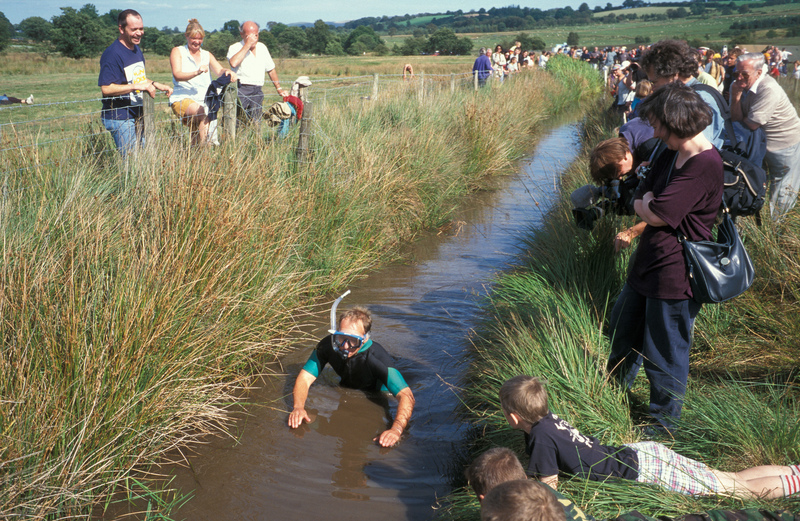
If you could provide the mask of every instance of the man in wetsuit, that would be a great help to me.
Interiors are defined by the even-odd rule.
[[[318,344],[296,380],[293,392],[293,409],[289,416],[288,425],[292,428],[297,428],[305,421],[310,423],[311,419],[304,408],[310,386],[321,373],[326,364],[330,364],[340,377],[342,386],[373,392],[388,390],[398,399],[397,413],[391,427],[374,439],[383,447],[391,447],[398,442],[411,417],[415,401],[413,394],[400,373],[393,365],[392,358],[381,345],[371,339],[369,335],[372,321],[369,311],[360,307],[356,307],[340,315],[336,332],[323,338]]]

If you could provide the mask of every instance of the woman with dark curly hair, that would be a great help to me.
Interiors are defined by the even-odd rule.
[[[721,156],[701,131],[711,122],[711,110],[695,91],[681,82],[671,82],[657,90],[640,105],[640,116],[652,125],[654,132],[668,147],[652,165],[652,169],[637,190],[634,206],[637,215],[646,223],[625,285],[610,315],[611,352],[607,369],[623,386],[630,387],[643,364],[650,383],[650,414],[656,421],[655,430],[672,430],[680,415],[688,376],[689,358],[694,320],[702,305],[693,299],[682,247],[677,238],[678,233],[693,241],[710,239],[716,216],[722,202],[723,170]]]

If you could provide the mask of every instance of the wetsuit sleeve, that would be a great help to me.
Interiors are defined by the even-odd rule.
[[[369,359],[370,368],[373,372],[380,380],[385,388],[395,396],[403,389],[409,387],[399,371],[393,365],[393,361],[390,355],[377,343],[373,341],[373,345],[370,347],[371,355]]]
[[[318,344],[310,356],[303,369],[311,374],[315,377],[319,377],[320,374],[329,360],[329,355],[328,351],[331,345],[330,336],[329,336],[322,339]]]
[[[302,369],[315,376],[313,377],[318,377],[324,367],[324,363],[320,361],[316,349],[315,349]]]
[[[385,385],[390,392],[395,396],[402,390],[409,387],[405,381],[401,374],[397,369],[393,367],[389,367],[387,381]]]

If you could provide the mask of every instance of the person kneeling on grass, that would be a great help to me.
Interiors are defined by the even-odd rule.
[[[723,472],[678,454],[659,443],[649,441],[616,446],[602,445],[597,438],[584,435],[564,420],[549,411],[547,393],[542,382],[536,377],[521,375],[507,380],[501,387],[499,396],[503,413],[511,428],[525,432],[530,462],[526,473],[557,489],[559,472],[599,481],[614,477],[658,485],[668,490],[690,495],[728,494],[740,497],[778,498],[800,493],[800,465],[782,466],[769,465],[754,467],[738,472]]]
[[[504,447],[495,447],[485,452],[475,459],[465,473],[468,481],[476,494],[481,505],[481,519],[485,521],[529,521],[533,519],[544,521],[598,521],[593,516],[586,514],[571,500],[543,483],[528,479],[522,466],[513,451]],[[718,509],[671,518],[662,515],[657,518],[646,516],[637,511],[628,512],[616,517],[614,521],[713,521],[800,521],[800,516],[784,511],[774,511],[755,508],[733,510],[724,510]],[[555,508],[554,499],[563,511],[563,515]]]

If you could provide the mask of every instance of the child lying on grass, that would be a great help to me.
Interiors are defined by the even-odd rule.
[[[497,447],[485,452],[474,461],[466,471],[466,477],[481,503],[481,521],[597,521],[594,517],[586,514],[573,502],[563,495],[544,484],[528,479],[522,466],[514,453],[509,448]],[[613,521],[683,521],[800,521],[800,516],[784,511],[772,511],[754,508],[734,510],[714,510],[672,518],[661,516],[657,518],[646,516],[636,511],[628,512],[617,517]]]
[[[742,497],[779,498],[800,492],[800,465],[782,466],[769,465],[753,467],[739,472],[725,472],[709,468],[704,464],[678,454],[659,443],[649,441],[615,446],[602,445],[598,439],[584,435],[565,421],[549,411],[546,389],[538,378],[523,375],[511,378],[502,385],[499,395],[502,409],[506,419],[512,428],[526,433],[526,446],[531,459],[526,473],[557,489],[559,471],[600,482],[610,476],[658,485],[668,490],[690,495],[704,495],[725,494]]]

